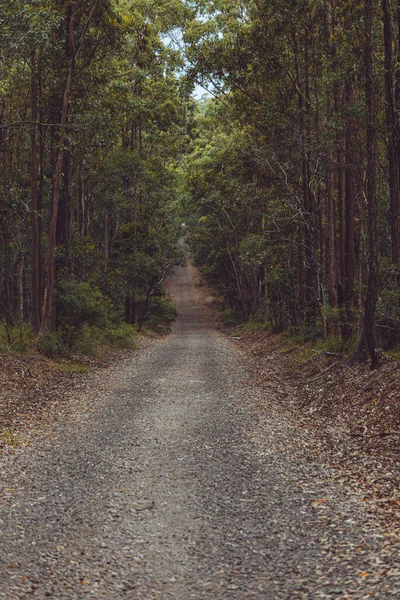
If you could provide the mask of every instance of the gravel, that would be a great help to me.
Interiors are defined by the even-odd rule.
[[[399,533],[395,528],[385,527],[373,514],[370,497],[331,466],[310,433],[299,428],[295,421],[268,408],[279,403],[279,389],[269,388],[267,393],[254,384],[234,341],[228,340],[209,325],[187,268],[177,268],[172,284],[180,315],[173,334],[146,347],[137,356],[111,367],[94,380],[90,393],[75,393],[68,410],[62,412],[51,435],[41,436],[5,460],[1,473],[0,516],[0,600],[35,598],[116,600],[122,598],[149,600],[155,598],[180,600],[264,598],[268,599],[321,598],[399,598],[400,592]]]

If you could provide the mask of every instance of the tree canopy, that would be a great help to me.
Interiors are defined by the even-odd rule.
[[[1,318],[8,328],[29,323],[41,340],[50,331],[66,327],[65,312],[71,293],[91,296],[96,307],[101,293],[109,319],[141,326],[150,313],[151,299],[162,293],[162,284],[169,269],[182,259],[180,247],[181,221],[186,221],[195,261],[221,293],[235,318],[252,319],[308,337],[341,336],[344,346],[359,338],[352,359],[377,361],[375,349],[388,327],[396,329],[400,315],[399,269],[400,257],[400,142],[399,11],[392,0],[354,2],[350,0],[252,0],[138,0],[77,1],[41,0],[3,1],[0,18],[0,110]],[[209,90],[208,98],[195,102],[190,93],[199,84]]]

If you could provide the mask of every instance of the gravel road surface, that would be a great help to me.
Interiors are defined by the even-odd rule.
[[[116,600],[120,598],[187,600],[191,599],[230,600],[243,599],[400,598],[399,539],[396,531],[383,530],[369,509],[368,501],[316,452],[309,434],[268,408],[268,397],[252,383],[241,355],[234,343],[209,326],[187,268],[178,268],[171,284],[180,315],[173,333],[140,352],[135,359],[106,371],[104,385],[83,402],[76,415],[60,421],[53,435],[29,445],[6,462],[1,473],[0,530],[0,600],[35,598]],[[279,402],[279,389],[271,390],[271,401]]]

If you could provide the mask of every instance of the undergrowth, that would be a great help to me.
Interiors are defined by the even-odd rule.
[[[65,373],[73,374],[75,373],[79,374],[86,373],[90,370],[86,366],[78,363],[56,362],[55,361],[54,366],[54,367],[61,371]]]
[[[135,339],[137,335],[136,328],[125,323],[122,323],[117,325],[109,324],[102,328],[95,325],[85,325],[71,337],[69,328],[61,328],[55,331],[48,331],[45,335],[36,345],[37,349],[47,356],[52,357],[68,357],[74,352],[79,352],[85,355],[92,356],[100,356],[103,352],[105,347],[111,346],[119,348],[132,349],[136,348]]]
[[[398,345],[391,349],[386,351],[386,353],[399,363],[400,361],[400,344],[398,344]]]
[[[0,325],[0,354],[17,354],[26,352],[30,347],[34,338],[32,328],[27,324],[23,324],[23,326],[6,327],[3,322]]]
[[[0,438],[6,446],[10,446],[15,447],[19,445],[19,441],[18,439],[12,432],[8,431],[3,431],[5,432],[0,433]]]
[[[49,358],[68,357],[77,352],[85,355],[98,357],[103,355],[108,347],[126,349],[135,349],[138,332],[138,328],[123,321],[119,315],[108,315],[104,304],[96,297],[94,302],[79,303],[75,300],[71,300],[72,294],[68,293],[64,298],[66,304],[65,311],[58,321],[58,327],[54,330],[48,330],[40,340],[36,341],[31,327],[26,324],[21,328],[17,327],[9,328],[0,322],[0,354],[8,354],[19,355],[23,353],[28,353],[30,349],[35,348]],[[168,330],[172,322],[176,319],[177,311],[174,305],[168,300],[157,297],[149,300],[147,313],[140,333],[153,332],[164,332]]]
[[[148,311],[144,323],[145,323],[145,327],[153,331],[162,330],[169,327],[176,318],[177,316],[177,308],[167,299],[157,297],[149,298]]]
[[[229,308],[225,308],[222,312],[222,322],[225,327],[234,327],[240,325],[244,325],[243,320],[243,316],[238,312],[233,309]]]

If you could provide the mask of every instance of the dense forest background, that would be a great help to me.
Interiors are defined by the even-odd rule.
[[[10,345],[16,332],[34,331],[39,347],[72,346],[87,328],[102,328],[116,338],[124,334],[125,323],[138,326],[162,309],[162,284],[169,269],[183,259],[179,243],[184,222],[196,262],[226,300],[226,320],[251,320],[310,339],[320,337],[351,354],[351,361],[370,359],[377,365],[376,343],[389,347],[399,341],[400,297],[400,7],[395,0],[355,2],[351,0],[235,0],[197,1],[162,0],[2,1],[0,17],[0,107],[1,317]],[[206,98],[196,103],[190,95],[194,87],[209,90]]]

